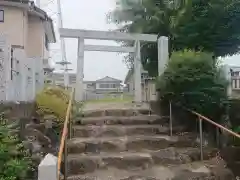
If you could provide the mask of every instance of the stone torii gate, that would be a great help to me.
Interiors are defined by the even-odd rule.
[[[168,37],[160,37],[159,39],[157,35],[149,34],[132,34],[113,31],[101,31],[89,30],[75,29],[59,28],[60,38],[74,38],[78,39],[77,67],[76,82],[76,90],[75,101],[83,101],[83,79],[84,73],[83,75],[84,65],[84,51],[98,51],[113,52],[117,52],[134,53],[134,87],[135,85],[134,99],[135,103],[142,103],[141,75],[141,50],[140,43],[141,41],[148,42],[156,42],[158,45],[158,74],[161,75],[164,70],[166,64],[168,60]],[[134,47],[121,47],[117,46],[95,45],[87,45],[84,43],[85,39],[108,40],[134,41],[135,43]]]

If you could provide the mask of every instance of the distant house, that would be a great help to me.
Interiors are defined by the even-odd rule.
[[[148,77],[148,71],[144,70],[142,66],[141,69],[141,79],[142,97],[142,101],[145,101],[156,100],[156,95],[155,80],[151,78]],[[134,82],[134,69],[130,69],[127,74],[125,79],[124,84],[126,84],[126,87],[124,91],[129,93],[130,95],[134,95],[134,89],[135,91]]]
[[[84,90],[99,94],[110,93],[118,93],[122,92],[122,84],[121,86],[122,81],[118,79],[113,78],[108,76],[104,77],[95,81],[85,81],[83,82],[84,86]],[[51,77],[52,78],[48,80],[55,85],[64,86],[64,74],[62,73],[53,73]],[[70,87],[74,87],[76,83],[76,74],[73,73],[69,73],[69,85]]]
[[[91,91],[91,92],[95,92],[95,81],[85,81],[83,82],[84,86],[84,90]]]
[[[124,81],[124,84],[126,84],[126,88],[125,88],[127,92],[133,95],[134,93],[134,70],[132,69],[130,69],[127,74]],[[143,86],[144,80],[148,75],[148,72],[142,68],[141,69],[141,82]]]
[[[118,93],[122,92],[121,84],[122,82],[121,80],[117,79],[107,76],[101,79],[96,80],[93,84],[95,85],[95,91],[97,94],[108,93]]]
[[[240,77],[240,66],[230,66],[231,72],[231,76],[238,77]]]
[[[240,66],[229,66],[231,75],[231,82],[232,96],[236,96],[239,97],[240,95]]]

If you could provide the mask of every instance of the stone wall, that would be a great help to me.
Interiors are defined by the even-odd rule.
[[[236,176],[240,177],[240,170],[239,172],[240,166],[240,155],[239,157],[240,151],[240,147],[234,147],[228,146],[230,147],[225,147],[220,150],[220,153],[223,158],[227,163],[228,167],[232,170],[235,175]]]
[[[10,119],[15,118],[30,118],[35,115],[35,105],[34,101],[33,103],[15,102],[17,103],[11,102],[7,103],[0,103],[0,113],[4,113],[5,116]]]
[[[13,132],[19,136],[22,141],[25,148],[29,150],[32,156],[33,163],[36,168],[33,174],[35,180],[37,177],[37,168],[39,164],[46,154],[51,153],[57,155],[59,143],[59,136],[57,128],[59,128],[57,124],[51,123],[55,121],[54,117],[49,116],[44,118],[45,117],[38,117],[36,113],[36,107],[35,103],[5,103],[0,105],[0,112],[2,116],[1,120],[9,124],[14,124],[13,128]],[[50,123],[50,127],[49,125],[48,121]]]

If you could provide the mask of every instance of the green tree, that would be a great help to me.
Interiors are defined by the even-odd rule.
[[[13,131],[9,125],[4,124],[0,124],[0,176],[0,180],[11,180],[26,179],[28,172],[30,172],[31,168],[31,161],[27,151],[25,151],[23,146],[18,137],[19,136],[13,135]]]
[[[168,1],[164,0],[145,0],[139,1],[123,0],[119,0],[118,5],[119,7],[109,14],[110,21],[118,25],[120,31],[136,33],[154,33],[160,36],[169,36],[170,52],[187,49],[198,51],[200,50],[213,53],[213,56],[217,57],[221,56],[232,55],[239,51],[240,39],[240,26],[238,25],[240,21],[240,0],[208,0],[204,1],[200,0],[172,0]],[[157,48],[155,44],[147,44],[142,46],[142,59],[143,65],[150,73],[153,76],[157,75]],[[131,64],[132,60],[129,55],[126,60]]]
[[[225,114],[227,109],[227,82],[223,75],[221,70],[218,66],[218,62],[213,59],[211,54],[207,53],[190,51],[178,52],[173,52],[165,71],[159,78],[158,83],[158,87],[160,91],[161,98],[167,102],[171,101],[175,103],[179,103],[181,105],[198,112],[217,121],[221,119],[221,116]]]

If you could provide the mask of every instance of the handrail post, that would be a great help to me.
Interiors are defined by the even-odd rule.
[[[170,137],[171,136],[173,135],[173,129],[172,125],[173,127],[172,122],[172,103],[170,100],[169,105],[169,114],[170,112],[169,119],[170,117],[169,122]]]
[[[202,121],[201,117],[197,117],[199,118],[199,128],[200,142],[200,155],[202,161],[203,159],[203,132],[202,125]]]
[[[219,148],[221,143],[220,142],[220,134],[219,130],[220,130],[217,126],[216,128],[216,143],[218,148]]]
[[[72,109],[69,115],[69,119],[68,130],[68,139],[71,139],[72,137],[72,118],[71,120],[72,116],[72,111],[73,111]],[[70,106],[73,107],[73,105]]]
[[[64,144],[65,142],[64,151],[64,180],[67,180],[68,174],[68,168],[67,155],[68,151],[67,146],[67,138],[66,136],[65,140]]]

